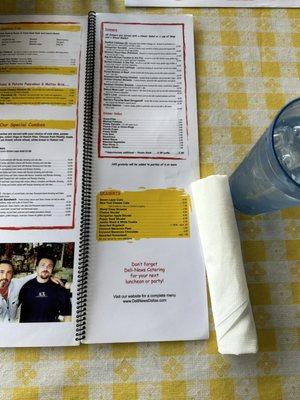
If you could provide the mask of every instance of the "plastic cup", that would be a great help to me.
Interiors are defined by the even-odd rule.
[[[287,104],[277,115],[271,125],[257,142],[242,162],[229,178],[229,182],[234,206],[238,210],[243,213],[252,215],[266,213],[293,206],[300,205],[300,97]]]

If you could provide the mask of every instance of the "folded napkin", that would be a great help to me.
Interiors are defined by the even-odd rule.
[[[233,207],[229,185],[227,176],[215,175],[192,183],[193,202],[196,209],[198,224],[205,262],[218,347],[219,352],[223,354],[234,354],[255,353],[257,349],[257,338],[246,280],[242,257],[239,235]]]

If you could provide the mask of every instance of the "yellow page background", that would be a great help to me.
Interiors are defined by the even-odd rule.
[[[126,191],[122,192],[113,190],[101,192],[97,195],[97,241],[114,240],[124,240],[148,238],[171,238],[190,237],[190,232],[189,225],[190,203],[189,195],[182,190],[172,189],[150,189],[132,192]]]

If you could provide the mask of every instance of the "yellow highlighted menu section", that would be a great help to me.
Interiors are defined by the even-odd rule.
[[[150,238],[185,238],[190,236],[189,222],[190,202],[189,195],[182,190],[174,188],[168,189],[153,189],[137,191],[127,191],[109,190],[98,193],[97,198],[97,228],[96,239],[99,241],[111,241]]]
[[[39,87],[35,88],[2,87],[0,87],[0,105],[6,104],[17,105],[45,105],[43,104],[52,105],[59,105],[70,106],[76,104],[77,93],[77,89],[67,88],[58,88],[54,87],[48,88],[43,88]]]
[[[77,73],[77,67],[63,67],[59,66],[55,67],[49,66],[21,66],[15,65],[17,66],[0,66],[0,74],[40,74],[63,75],[76,75]]]
[[[36,30],[41,31],[66,31],[75,32],[80,31],[80,25],[74,24],[70,24],[50,23],[3,23],[5,24],[0,24],[0,30],[25,30],[34,31]]]
[[[75,120],[0,120],[0,129],[53,129],[66,130],[70,130],[75,128]]]

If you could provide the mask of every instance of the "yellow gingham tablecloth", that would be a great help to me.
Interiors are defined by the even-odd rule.
[[[161,400],[209,400],[300,400],[300,350],[299,308],[300,296],[300,207],[260,217],[238,217],[247,277],[258,334],[260,351],[257,355],[223,356],[217,353],[213,322],[211,317],[211,335],[209,341],[167,343],[98,345],[81,346],[74,348],[0,349],[0,400],[87,400]],[[109,12],[193,13],[194,18],[202,176],[217,173],[230,173],[241,160],[269,124],[278,109],[288,101],[300,95],[300,9],[125,9],[123,0],[66,1],[58,0],[0,0],[0,14],[85,14],[90,10]]]

